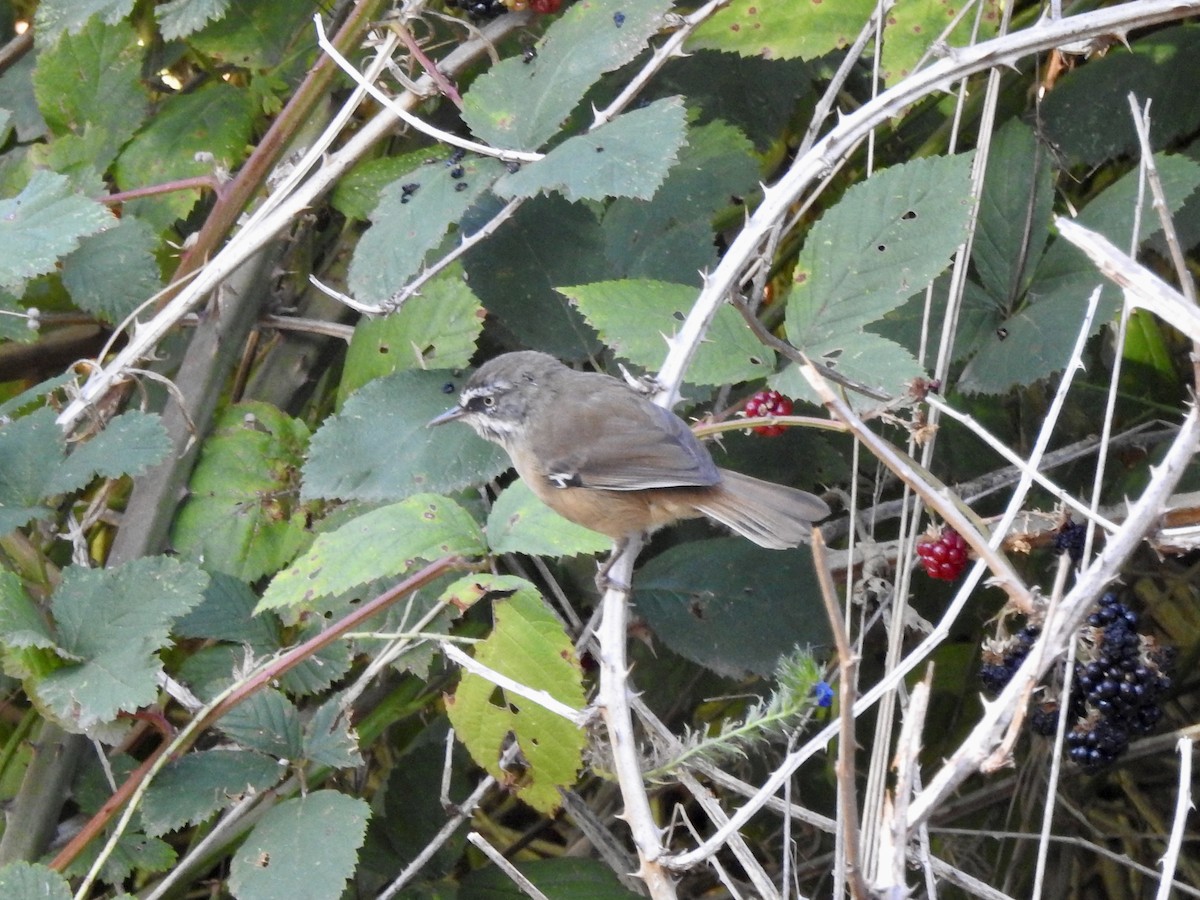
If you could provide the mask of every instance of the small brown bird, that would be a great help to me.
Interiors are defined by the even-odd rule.
[[[568,520],[612,538],[616,543],[613,560],[630,538],[686,518],[709,517],[763,547],[777,550],[797,546],[808,534],[812,522],[830,514],[825,502],[808,493],[717,467],[685,422],[617,379],[603,374],[574,371],[546,353],[525,351],[503,354],[484,364],[469,379],[460,396],[459,405],[431,420],[430,426],[460,420],[507,451],[518,473],[541,500]]]

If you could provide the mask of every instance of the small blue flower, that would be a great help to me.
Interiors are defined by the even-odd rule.
[[[832,704],[834,693],[832,687],[826,682],[822,680],[818,682],[813,686],[812,691],[818,706],[824,708],[829,708]]]

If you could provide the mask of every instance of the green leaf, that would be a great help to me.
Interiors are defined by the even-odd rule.
[[[647,0],[634,4],[619,0],[595,0],[570,6],[537,43],[537,56],[527,63],[520,57],[506,58],[475,81],[463,99],[463,118],[476,136],[496,147],[530,151],[538,149],[553,137],[590,88],[606,72],[619,68],[645,49],[648,39],[660,30],[670,3],[659,0]]]
[[[337,182],[331,195],[331,204],[348,219],[368,220],[379,202],[382,191],[394,182],[403,181],[406,174],[433,161],[434,151],[427,146],[409,153],[370,159],[358,164]]]
[[[690,129],[679,159],[651,201],[619,198],[607,206],[601,225],[605,240],[605,254],[614,270],[608,277],[642,277],[700,286],[700,273],[716,264],[712,218],[730,205],[730,198],[756,191],[759,175],[750,142],[736,129],[720,121]],[[727,54],[726,59],[740,60]]]
[[[144,121],[149,110],[149,95],[141,80],[144,50],[139,46],[137,34],[128,22],[106,24],[93,17],[78,34],[64,36],[52,47],[39,54],[34,79],[34,89],[47,124],[58,135],[71,134],[82,135],[87,126],[101,126],[104,137],[100,145],[94,148],[93,169],[101,174],[116,156],[118,151]]]
[[[1200,26],[1184,25],[1156,31],[1134,42],[1129,53],[1117,49],[1067,73],[1046,96],[1041,109],[1041,124],[1050,143],[1073,163],[1085,163],[1089,168],[1103,161],[1137,152],[1139,144],[1129,110],[1128,94],[1135,91],[1139,106],[1151,102],[1150,133],[1152,147],[1160,150],[1200,127],[1200,106],[1194,101],[1200,84],[1194,62],[1200,52]]]
[[[47,484],[62,455],[61,443],[62,434],[55,422],[55,412],[48,408],[43,408],[0,426],[0,534],[5,534],[26,524],[30,519],[48,514],[48,510],[40,504],[47,493]]]
[[[451,723],[476,762],[496,777],[508,779],[497,764],[509,736],[515,736],[527,766],[525,779],[515,787],[515,794],[540,812],[549,813],[557,809],[561,800],[557,788],[573,784],[581,765],[586,736],[580,727],[526,699],[507,692],[479,676],[465,673],[447,709]],[[513,593],[493,604],[495,624],[491,635],[475,646],[475,660],[529,687],[541,690],[578,711],[585,705],[581,668],[567,634],[533,587],[519,578],[500,576],[489,579],[493,590]],[[492,700],[494,693],[500,694],[499,705]]]
[[[289,0],[228,0],[228,11],[217,11],[215,0],[194,0],[187,12],[190,16],[202,13],[218,19],[190,37],[188,43],[219,62],[253,70],[272,69],[286,62],[288,57],[296,54],[298,40],[304,48],[313,46],[312,8]]]
[[[72,896],[70,886],[62,874],[44,865],[21,862],[12,862],[0,869],[0,895],[10,900],[69,900]]]
[[[398,311],[386,316],[362,319],[357,325],[347,353],[338,393],[340,402],[371,380],[407,369],[454,369],[467,367],[483,326],[484,310],[465,282],[461,268],[456,264],[423,287],[420,294],[409,298]]]
[[[169,0],[156,8],[155,15],[164,39],[169,41],[186,36],[202,28],[210,21],[218,20],[225,16],[229,5],[229,0]]]
[[[778,658],[798,646],[829,644],[829,639],[809,550],[767,551],[737,537],[688,542],[656,556],[642,567],[635,580],[635,606],[659,639],[676,653],[725,676],[740,677],[749,672],[770,677]]]
[[[626,113],[588,133],[567,139],[537,162],[527,165],[515,173],[501,176],[493,191],[502,198],[527,197],[556,190],[573,202],[583,199],[600,200],[611,197],[630,197],[648,200],[654,195],[674,163],[685,138],[685,111],[680,98],[666,98],[643,108]]]
[[[572,300],[615,354],[652,371],[663,361],[667,347],[664,336],[671,338],[696,300],[697,291],[693,287],[641,279],[599,283],[560,288],[561,292]],[[741,317],[732,307],[724,306],[719,309],[687,375],[687,380],[693,384],[718,385],[766,377],[773,368],[773,354],[762,346]]]
[[[106,24],[114,25],[129,15],[134,5],[134,0],[45,0],[38,4],[35,19],[35,34],[40,45],[47,46],[54,44],[64,32],[73,34],[79,32],[93,15],[101,17]]]
[[[17,140],[21,142],[31,142],[46,136],[48,130],[35,96],[32,79],[38,57],[36,53],[26,53],[15,61],[0,78],[0,108],[12,111]],[[9,163],[16,163],[18,155],[10,151],[8,155]],[[0,178],[0,188],[8,186],[9,182],[4,178]],[[12,172],[5,174],[9,180],[14,177]]]
[[[787,335],[792,344],[850,377],[894,393],[919,369],[899,346],[861,331],[928,285],[948,264],[951,254],[965,238],[970,212],[970,153],[952,157],[919,159],[890,168],[849,189],[812,229],[798,259],[793,290],[787,304]],[[810,393],[797,382],[794,394],[807,397]]]
[[[350,711],[345,708],[345,698],[341,695],[335,695],[320,706],[305,725],[303,737],[303,756],[314,763],[335,768],[348,768],[363,765],[363,759],[358,747],[358,739],[349,722]]]
[[[255,693],[223,716],[218,726],[223,733],[245,748],[285,760],[301,759],[303,749],[301,717],[296,706],[280,691],[269,688]]]
[[[75,444],[73,452],[56,468],[49,471],[50,476],[44,488],[48,494],[68,493],[86,487],[94,477],[116,478],[126,475],[138,475],[162,461],[172,449],[172,444],[159,415],[131,410],[114,418],[101,430],[85,442]]]
[[[118,712],[131,712],[154,701],[158,691],[157,678],[163,669],[156,652],[170,644],[169,632],[172,621],[200,602],[208,577],[193,565],[164,557],[143,557],[113,569],[95,570],[72,566],[64,569],[62,580],[51,601],[60,656],[73,663],[48,675],[34,690],[60,720],[79,732],[112,721]]]
[[[525,347],[542,350],[563,359],[580,360],[600,349],[593,332],[555,287],[564,284],[586,284],[612,275],[604,260],[603,236],[594,213],[586,204],[571,204],[559,195],[530,199],[489,239],[470,249],[464,261],[472,287],[490,313]]]
[[[336,900],[342,896],[347,881],[354,872],[358,849],[362,845],[371,811],[367,803],[332,790],[321,790],[283,802],[267,812],[234,856],[228,885],[238,900]]]
[[[466,511],[446,498],[430,494],[420,494],[362,515],[332,532],[319,536],[309,551],[273,579],[259,604],[258,611],[312,601],[319,597],[340,593],[379,578],[399,575],[413,568],[419,559],[432,560],[448,556],[479,556],[486,550],[479,527]]]
[[[65,176],[39,169],[16,198],[0,200],[0,245],[6,249],[0,260],[0,286],[18,293],[24,280],[53,271],[58,259],[78,247],[83,238],[117,225],[117,219],[102,205],[73,193]]]
[[[304,423],[265,403],[239,403],[225,409],[216,422],[212,434],[205,441],[189,485],[189,497],[173,524],[172,545],[181,553],[212,571],[224,572],[250,582],[287,564],[310,540],[307,525],[309,510],[296,500],[300,469],[310,433]]]
[[[505,170],[497,160],[477,157],[460,162],[465,174],[460,178],[453,178],[454,170],[441,162],[424,165],[403,176],[384,189],[372,214],[372,224],[358,243],[349,270],[349,286],[352,294],[363,303],[382,303],[399,291],[418,271],[428,252],[440,245],[447,232]]]
[[[693,34],[687,44],[688,49],[710,49],[736,52],[744,56],[760,56],[770,59],[788,59],[798,57],[811,60],[852,43],[876,10],[876,0],[839,0],[835,3],[826,3],[821,0],[800,0],[788,3],[765,3],[760,0],[734,0],[702,24]]]
[[[908,76],[921,58],[926,56],[926,65],[938,56],[931,54],[936,41],[951,47],[966,46],[994,37],[998,30],[1002,5],[996,0],[986,0],[979,15],[974,11],[961,19],[955,29],[943,37],[943,32],[962,8],[953,0],[900,0],[887,10],[882,53],[883,76],[887,85],[892,86]]]
[[[232,171],[244,157],[251,138],[256,108],[249,93],[217,79],[192,92],[171,95],[164,100],[155,115],[125,148],[117,159],[115,171],[117,182],[122,191],[175,180],[213,174],[215,165]],[[188,190],[131,202],[126,205],[126,210],[145,219],[156,228],[167,227],[190,212],[200,196],[199,190]]]
[[[28,647],[45,648],[55,648],[55,640],[50,627],[37,605],[24,589],[20,577],[8,570],[0,570],[0,641],[7,647],[19,649]]]
[[[201,822],[249,794],[264,791],[278,782],[285,771],[277,761],[259,753],[224,748],[191,753],[170,762],[150,785],[140,810],[147,834],[158,836],[185,826]]]
[[[612,543],[609,538],[564,519],[539,500],[522,480],[517,480],[501,493],[490,511],[486,530],[488,542],[493,554],[520,553],[558,557],[601,552],[611,548]]]
[[[1104,286],[1091,332],[1095,334],[1117,314],[1122,295],[1099,274],[1090,260],[1066,240],[1058,239],[1051,244],[1036,269],[1027,292],[1025,304],[1008,316],[997,312],[985,328],[980,329],[982,340],[956,385],[968,393],[1001,393],[1016,385],[1029,385],[1064,368],[1084,318],[1089,296],[1096,286]],[[1135,168],[1105,190],[1080,211],[1077,222],[1104,235],[1120,246],[1128,247],[1139,190],[1139,173]],[[1169,210],[1172,215],[1200,185],[1200,164],[1183,156],[1156,155],[1155,159]],[[1158,230],[1157,216],[1143,213],[1137,243],[1139,247]]]
[[[977,228],[972,250],[972,263],[983,287],[998,309],[1010,309],[1023,292],[1048,241],[1054,194],[1049,154],[1040,147],[1032,129],[1017,119],[1012,119],[997,132],[992,143],[979,211]]]
[[[504,471],[509,465],[502,449],[477,437],[471,429],[458,423],[429,429],[426,423],[455,404],[466,376],[443,371],[404,371],[371,382],[348,398],[340,413],[327,420],[311,439],[309,459],[304,467],[302,497],[380,502],[401,499],[423,491],[446,493],[489,480]]]
[[[119,323],[162,288],[162,280],[154,254],[158,246],[158,238],[151,226],[133,216],[124,216],[116,227],[84,239],[78,248],[63,261],[62,272],[63,283],[76,305],[111,323]]]

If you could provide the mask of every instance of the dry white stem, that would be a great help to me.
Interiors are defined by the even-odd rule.
[[[1182,294],[1142,266],[1103,236],[1065,217],[1056,217],[1055,223],[1060,235],[1083,251],[1096,265],[1101,274],[1120,287],[1130,305],[1149,311],[1189,337],[1192,341],[1200,341],[1200,309],[1188,303]]]
[[[437,141],[485,156],[494,157],[507,162],[536,162],[544,156],[540,153],[499,148],[469,140],[434,126],[417,117],[363,76],[337,49],[328,39],[319,14],[315,14],[313,18],[319,45],[355,83],[407,125]],[[404,93],[423,98],[426,91],[432,92],[434,87],[432,77],[427,75],[413,86],[421,85],[422,91],[409,90]]]
[[[1112,534],[1120,527],[1060,487],[1037,469],[1032,469],[1029,463],[1005,445],[973,417],[952,407],[937,395],[931,394],[925,399],[929,406],[963,425],[980,438],[991,448],[1016,468],[1022,477],[1027,477],[1040,486],[1064,504]]]
[[[1174,875],[1182,845],[1189,813],[1195,808],[1192,799],[1193,782],[1192,773],[1193,740],[1186,737],[1180,737],[1176,746],[1180,761],[1179,780],[1174,817],[1170,836],[1166,850],[1162,859],[1163,870],[1155,900],[1169,900],[1174,881]]]
[[[882,844],[876,855],[880,867],[887,865],[889,869],[878,873],[873,887],[886,890],[906,887],[908,836],[905,825],[909,800],[919,779],[919,759],[933,673],[931,665],[923,680],[914,686],[904,717],[895,757],[896,782],[892,804],[893,817],[890,832],[891,855],[884,854]],[[881,842],[889,829],[880,829]]]
[[[549,900],[548,896],[542,892],[508,860],[481,835],[473,831],[467,834],[467,839],[476,847],[511,880],[519,887],[521,891],[536,900]]]
[[[755,897],[764,900],[779,900],[780,894],[761,864],[755,857],[753,852],[740,834],[734,833],[727,845],[743,869],[745,874],[755,889]],[[687,789],[713,823],[719,826],[727,820],[727,816],[712,792],[693,775],[686,770],[679,773],[679,780],[682,786]],[[710,864],[716,856],[709,858]],[[691,830],[690,820],[688,825]]]
[[[628,542],[607,573],[610,585],[603,595],[601,618],[596,633],[599,650],[600,681],[596,701],[605,723],[614,770],[624,803],[622,817],[629,825],[639,860],[639,874],[654,900],[674,900],[676,893],[674,883],[661,862],[665,851],[661,830],[655,822],[643,778],[630,707],[628,675],[629,671],[626,651],[628,589],[619,586],[632,584],[634,562],[643,545],[641,539],[636,537]]]
[[[447,659],[457,664],[467,671],[490,682],[504,690],[533,702],[550,712],[563,718],[578,726],[584,725],[592,714],[587,710],[577,710],[558,700],[545,690],[531,688],[479,662],[448,642],[439,642],[440,648]]]

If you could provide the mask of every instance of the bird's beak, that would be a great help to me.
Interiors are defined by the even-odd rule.
[[[459,419],[466,413],[466,409],[460,406],[455,406],[439,415],[427,423],[427,427],[431,427],[439,425]]]

